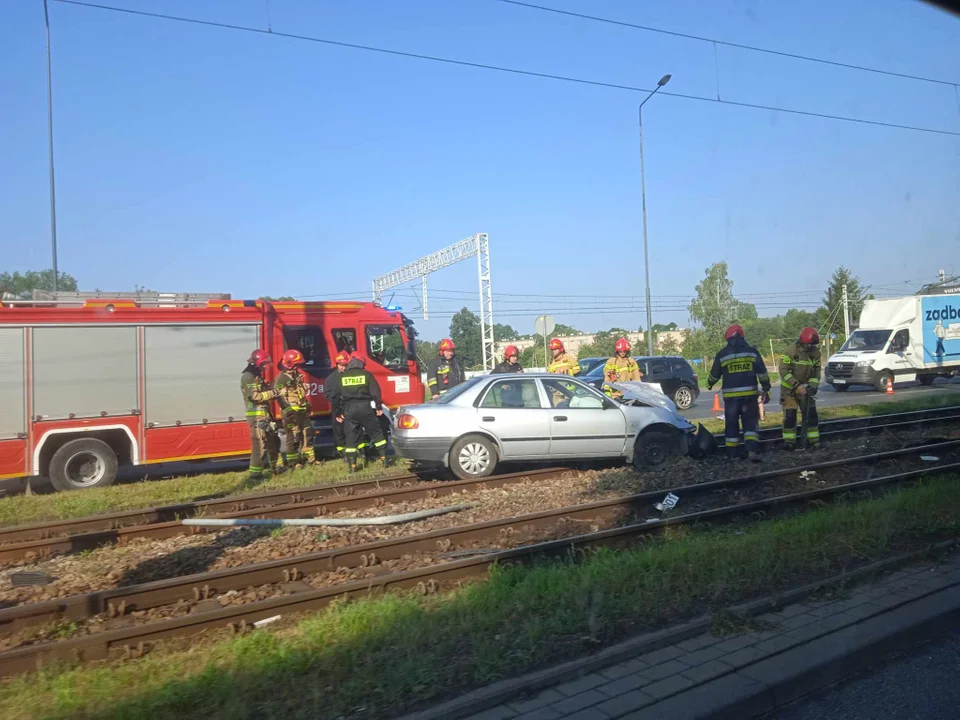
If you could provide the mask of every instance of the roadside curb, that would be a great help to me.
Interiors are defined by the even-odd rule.
[[[710,631],[714,615],[706,615],[663,630],[634,637],[593,654],[525,675],[496,682],[435,706],[403,716],[400,720],[434,720],[463,718],[565,682],[571,681],[650,652],[667,647]],[[768,597],[732,606],[721,612],[743,619],[748,619],[805,599],[813,593],[828,587],[844,586],[884,572],[889,572],[922,558],[943,553],[958,545],[960,540],[949,540],[915,551],[899,555]],[[843,671],[843,675],[831,676],[831,664],[819,669],[819,674],[832,679],[820,681],[795,696],[781,687],[776,696],[791,698],[763,710],[775,697],[773,686],[756,682],[758,693],[748,696],[719,684],[728,679],[723,677],[644,709],[644,713],[710,686],[716,686],[707,692],[714,702],[713,712],[729,713],[717,717],[743,718],[746,713],[757,714],[771,710],[816,688],[833,682],[860,669],[841,656],[835,663],[837,671]],[[899,649],[899,643],[926,631],[928,625],[939,628],[938,616],[931,616],[914,628],[900,632],[901,628],[890,631],[890,637],[880,637],[877,643],[860,651],[865,662],[885,642]],[[956,593],[956,607],[944,607],[942,615],[960,618],[960,593]],[[730,700],[729,709],[715,706],[720,700],[719,693]],[[922,641],[913,639],[902,647]],[[817,667],[810,670],[817,677]],[[828,642],[832,634],[821,639]]]

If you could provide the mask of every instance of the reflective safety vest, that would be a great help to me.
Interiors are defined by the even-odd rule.
[[[241,391],[245,402],[247,418],[265,418],[270,416],[269,407],[269,401],[277,397],[278,392],[269,388],[269,384],[261,377],[248,369],[241,374]]]
[[[759,394],[758,381],[764,392],[769,392],[770,381],[764,361],[760,353],[742,338],[738,337],[735,342],[730,343],[717,354],[707,380],[708,390],[722,380],[722,392],[723,398],[755,397]]]
[[[556,374],[575,375],[579,374],[580,370],[579,365],[575,359],[569,354],[564,352],[552,360],[548,366],[548,372]]]
[[[640,381],[642,378],[642,374],[636,361],[629,356],[621,358],[620,356],[616,355],[607,360],[604,366],[603,373],[604,377],[603,392],[611,397],[616,391],[606,383],[619,382]]]
[[[808,384],[814,387],[818,387],[821,376],[821,360],[820,351],[818,346],[809,347],[796,343],[784,351],[779,358],[779,370],[781,377],[781,388],[791,394],[800,384]]]
[[[275,382],[274,386],[278,393],[278,398],[282,399],[281,408],[285,413],[289,410],[300,412],[307,409],[307,390],[301,373],[296,370],[285,370],[279,374]]]

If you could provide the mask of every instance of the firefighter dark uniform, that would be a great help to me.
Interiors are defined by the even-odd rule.
[[[340,375],[350,361],[350,355],[342,350],[335,358],[336,368],[327,378],[324,385],[324,392],[331,409],[332,431],[334,442],[338,455],[344,456],[346,444],[345,423],[337,421],[333,410],[336,406],[336,393],[339,389]]]
[[[522,373],[523,369],[519,362],[519,351],[516,346],[510,345],[505,348],[504,355],[504,361],[495,366],[492,374],[499,374]],[[510,362],[511,357],[515,359],[515,362]]]
[[[745,341],[743,328],[735,323],[729,327],[724,336],[728,344],[716,356],[707,381],[708,390],[721,381],[724,404],[725,426],[725,444],[729,457],[737,457],[740,453],[740,424],[750,459],[759,462],[759,430],[758,381],[765,400],[769,399],[770,381],[763,359],[759,352]]]
[[[818,390],[821,376],[821,359],[819,347],[819,335],[814,328],[805,328],[801,333],[799,341],[785,350],[780,356],[779,369],[781,380],[781,405],[784,410],[784,418],[782,435],[785,447],[789,450],[795,449],[797,437],[797,411],[802,409],[802,403],[806,403],[807,417],[806,443],[812,448],[819,448],[820,438],[815,397]]]
[[[627,338],[619,338],[615,345],[615,355],[606,361],[603,372],[605,381],[602,388],[604,393],[611,397],[620,396],[620,392],[611,387],[608,383],[617,382],[641,381],[642,375],[637,362],[628,355],[631,347]]]
[[[352,472],[356,470],[360,451],[365,448],[364,435],[368,437],[381,462],[385,462],[385,457],[387,441],[381,428],[379,417],[382,411],[382,399],[380,387],[373,375],[364,369],[362,360],[354,358],[348,364],[346,369],[339,375],[334,393],[336,404],[334,411],[335,419],[342,416],[346,436],[345,459]]]
[[[314,449],[312,443],[312,429],[310,407],[307,389],[301,373],[298,368],[304,363],[304,358],[300,350],[292,349],[285,352],[283,359],[283,371],[279,373],[274,383],[286,435],[287,448],[285,454],[285,462],[289,466],[315,463]]]
[[[428,370],[428,386],[432,397],[438,397],[466,380],[465,372],[459,359],[454,355],[455,346],[451,339],[443,339],[440,344],[438,357],[433,359]],[[450,357],[445,356],[446,352],[450,352]]]
[[[246,415],[251,437],[251,452],[249,470],[251,478],[261,478],[264,470],[263,457],[267,455],[270,468],[278,475],[285,469],[278,466],[279,454],[279,444],[276,434],[272,429],[272,418],[268,403],[279,394],[262,378],[263,368],[271,361],[267,352],[263,350],[255,350],[250,356],[247,366],[241,376],[240,385],[246,408]]]

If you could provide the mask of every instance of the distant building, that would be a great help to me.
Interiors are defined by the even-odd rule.
[[[686,337],[689,331],[685,329],[679,329],[672,331],[663,331],[657,334],[656,338],[657,348],[662,348],[666,344],[672,342],[676,347],[679,352],[682,348]]]

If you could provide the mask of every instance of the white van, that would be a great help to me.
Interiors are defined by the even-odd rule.
[[[890,378],[894,383],[918,380],[925,385],[931,385],[938,376],[950,376],[960,369],[960,296],[942,294],[938,295],[922,295],[866,301],[861,315],[859,328],[853,332],[838,352],[829,358],[824,378],[836,391],[844,391],[852,385],[870,385],[882,391]]]

